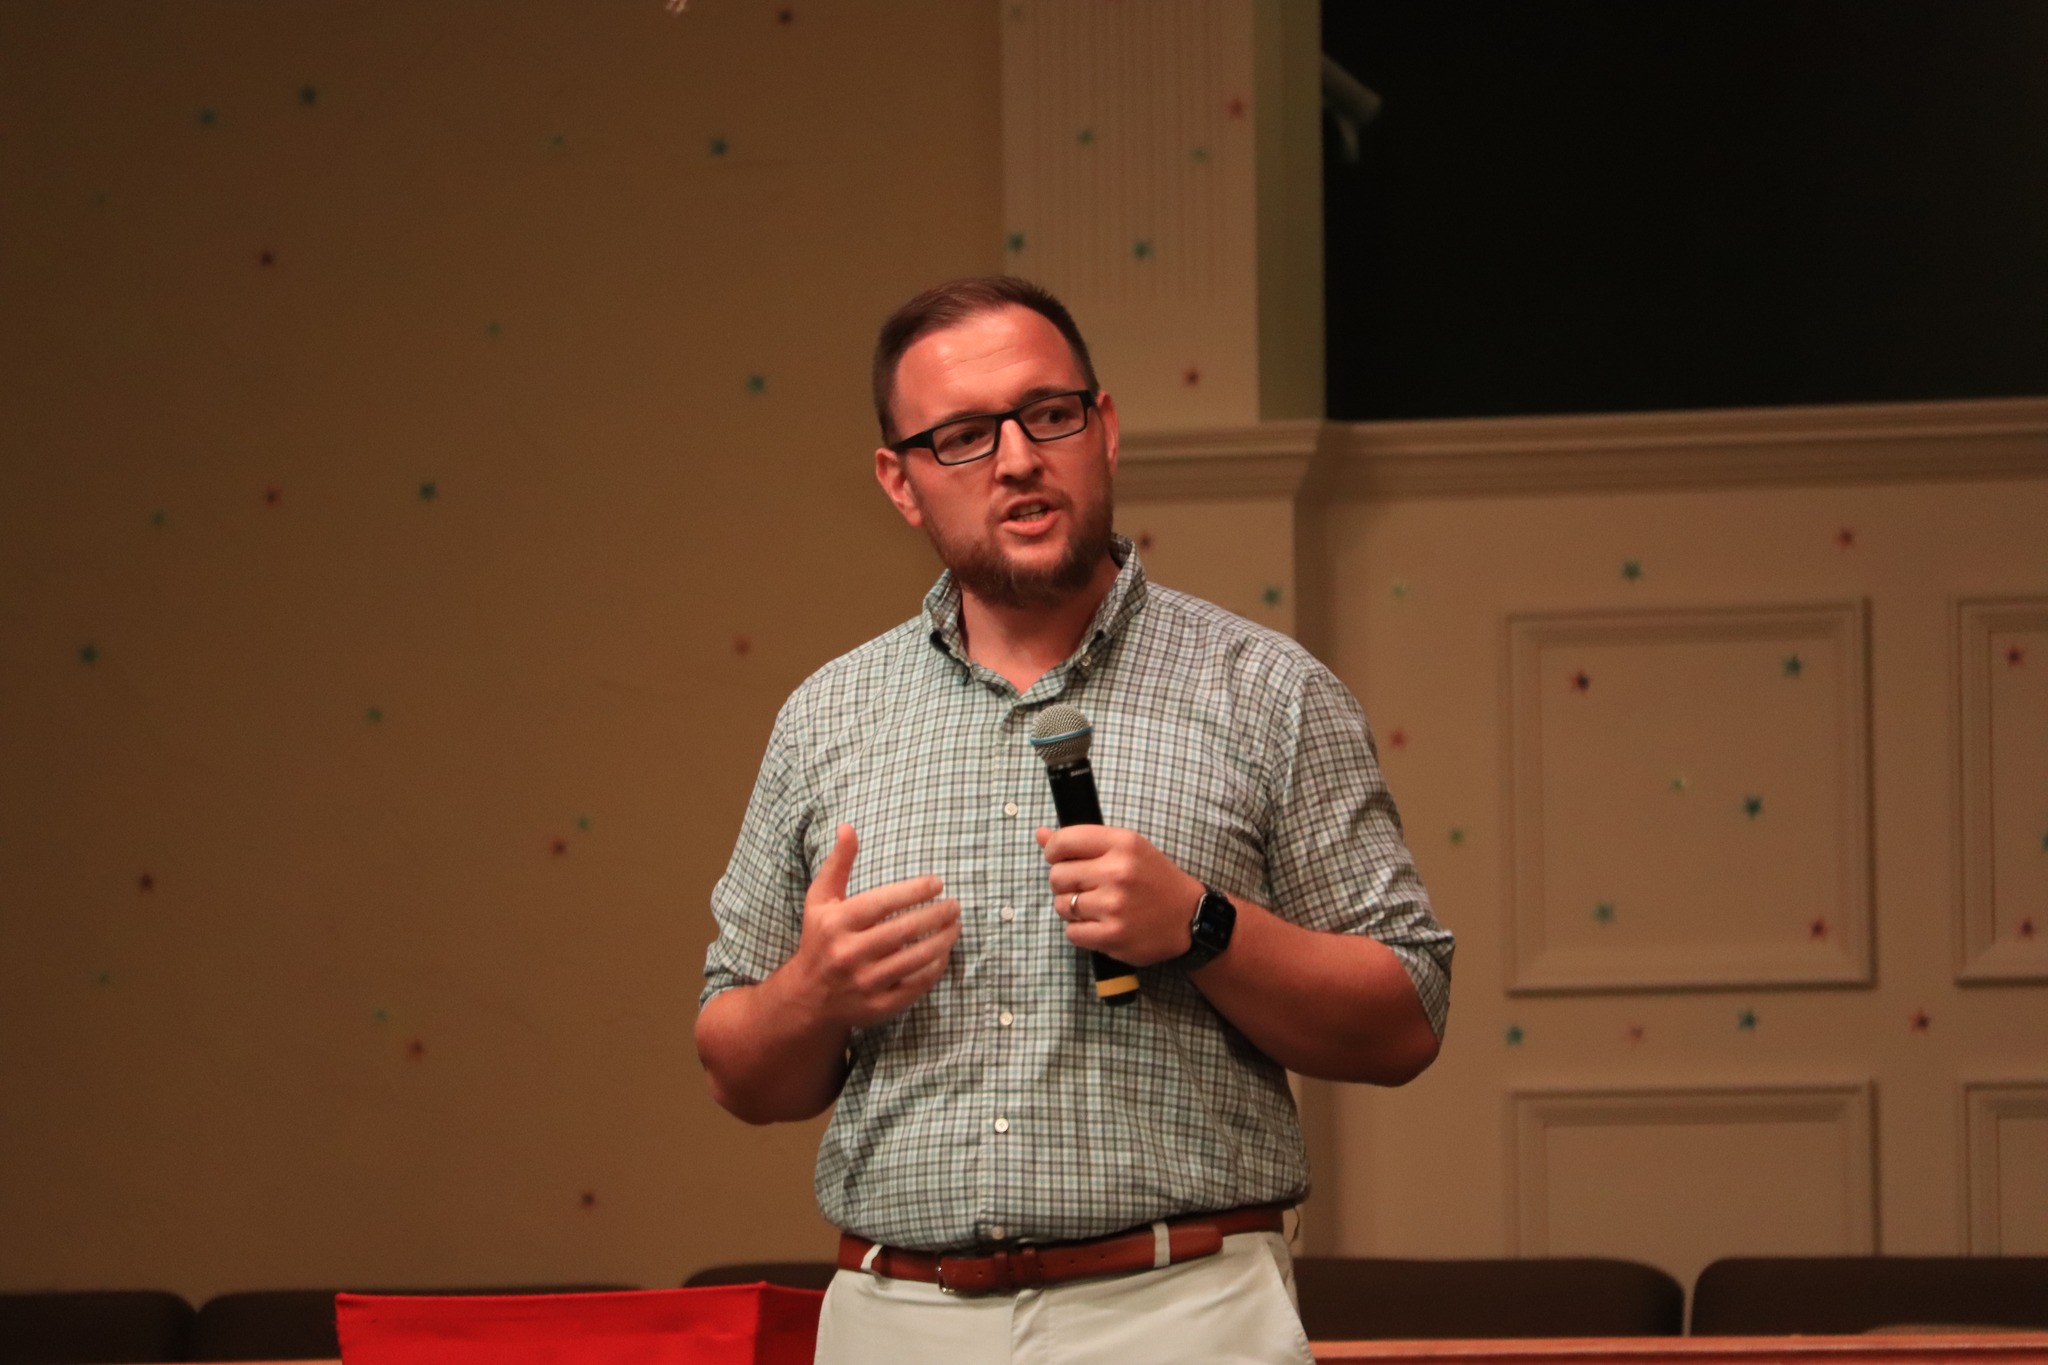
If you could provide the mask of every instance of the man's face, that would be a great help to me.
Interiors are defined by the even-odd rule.
[[[1112,480],[1117,460],[1117,425],[1113,402],[1104,394],[1083,432],[1046,443],[1032,442],[1015,422],[1004,422],[996,452],[984,460],[952,467],[939,465],[924,448],[900,455],[884,446],[876,451],[876,478],[907,521],[926,532],[939,556],[965,590],[994,606],[1053,606],[1086,587],[1109,551],[1113,514]],[[1029,308],[1013,305],[980,314],[922,337],[906,350],[897,368],[892,406],[897,432],[908,436],[957,417],[1009,410],[1040,396],[1087,387],[1065,338],[1050,321]]]

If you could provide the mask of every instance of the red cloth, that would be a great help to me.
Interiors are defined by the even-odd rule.
[[[811,1365],[824,1293],[761,1284],[668,1290],[554,1295],[463,1296],[337,1295],[337,1322],[344,1365]]]

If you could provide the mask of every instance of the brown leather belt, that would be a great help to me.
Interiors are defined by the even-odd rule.
[[[1004,1293],[1084,1278],[1135,1272],[1217,1254],[1225,1236],[1248,1232],[1283,1232],[1282,1206],[1252,1206],[1218,1213],[1165,1220],[1163,1241],[1155,1225],[1094,1239],[1018,1246],[986,1255],[939,1255],[883,1246],[851,1233],[842,1233],[837,1263],[842,1270],[865,1270],[886,1277],[934,1283],[947,1292],[966,1295]]]

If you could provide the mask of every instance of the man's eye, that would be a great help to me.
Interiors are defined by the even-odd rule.
[[[974,423],[951,427],[941,431],[938,436],[939,448],[946,451],[969,449],[985,439],[987,429],[985,424]]]

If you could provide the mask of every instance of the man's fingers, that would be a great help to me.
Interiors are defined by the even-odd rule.
[[[857,833],[849,823],[837,826],[834,846],[826,857],[811,885],[812,898],[831,901],[844,899],[858,847]]]
[[[1123,832],[1111,826],[1077,825],[1046,832],[1040,843],[1047,861],[1055,864],[1071,860],[1096,858],[1110,852],[1117,844]]]
[[[856,930],[863,930],[878,925],[889,916],[933,900],[944,891],[943,881],[935,876],[925,876],[874,887],[852,897],[845,897],[843,912],[847,926]]]

